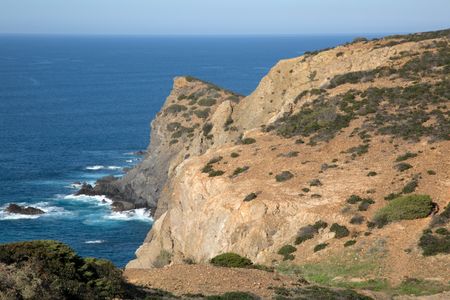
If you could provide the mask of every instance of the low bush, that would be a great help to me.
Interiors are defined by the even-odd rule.
[[[435,233],[442,235],[448,235],[450,234],[450,230],[449,232],[446,228],[442,227],[437,229],[436,228]]]
[[[187,107],[183,105],[175,104],[173,104],[166,108],[165,112],[171,114],[176,114],[183,111],[187,110]]]
[[[205,123],[202,128],[202,131],[204,136],[208,136],[211,131],[213,128],[213,124],[211,123]]]
[[[405,154],[401,155],[396,158],[396,162],[401,162],[406,160],[412,158],[416,157],[418,155],[417,153],[407,152]]]
[[[347,240],[344,244],[344,247],[348,247],[353,245],[356,244],[356,240],[349,240],[348,242]]]
[[[252,266],[253,264],[251,260],[247,258],[241,256],[235,253],[229,252],[228,252],[216,256],[210,260],[210,263],[215,266],[225,267],[238,268],[248,268]]]
[[[294,257],[292,253],[296,252],[297,249],[294,246],[290,245],[285,245],[279,249],[277,253],[280,255],[282,255],[284,260],[292,260]]]
[[[295,176],[289,171],[284,171],[279,174],[276,175],[275,178],[277,182],[283,182],[291,179]]]
[[[205,119],[209,116],[210,110],[211,109],[207,108],[203,110],[194,110],[193,112],[198,118]]]
[[[313,250],[315,252],[321,251],[322,250],[326,248],[329,244],[327,243],[322,243],[317,245],[316,245]]]
[[[374,217],[375,223],[378,223],[377,219],[383,222],[391,222],[401,220],[411,220],[415,219],[424,218],[428,216],[432,212],[434,205],[432,201],[430,196],[426,195],[410,195],[398,197],[392,200],[384,207],[378,210]]]
[[[428,231],[425,231],[421,237],[419,241],[419,245],[422,249],[424,256],[431,256],[436,255],[441,253],[444,254],[450,254],[450,235],[442,235],[438,236],[434,235]]]
[[[251,193],[247,195],[244,199],[245,202],[248,202],[253,200],[257,198],[257,194],[255,193]]]
[[[399,193],[392,193],[388,194],[388,195],[383,198],[388,201],[392,200],[401,196],[401,194]]]
[[[320,180],[318,179],[314,179],[309,182],[310,186],[316,186],[314,187],[322,186],[322,184]]]
[[[403,194],[407,194],[412,193],[415,191],[418,186],[418,181],[417,179],[413,179],[410,181],[403,187],[402,192]]]
[[[411,166],[413,165],[411,165],[407,163],[400,163],[396,165],[395,166],[395,167],[398,171],[403,172],[413,167]]]
[[[132,288],[126,284],[122,277],[122,272],[107,260],[91,258],[83,258],[79,256],[68,246],[59,242],[41,240],[0,245],[0,263],[9,266],[4,272],[0,271],[0,298],[2,298],[3,292],[12,294],[15,296],[7,299],[97,299],[132,298]],[[11,275],[14,280],[6,280]],[[17,279],[23,276],[22,280]],[[9,274],[12,270],[13,274]]]
[[[367,175],[368,177],[372,177],[377,175],[377,172],[373,171],[370,171]]]
[[[198,101],[198,105],[203,106],[211,106],[215,105],[217,101],[215,100],[217,99],[209,98],[204,98]]]
[[[242,173],[246,171],[251,167],[247,166],[242,166],[244,167],[239,167],[234,170],[232,176],[235,177]]]
[[[325,229],[328,225],[327,223],[321,220],[319,220],[312,225],[308,225],[301,228],[300,229],[297,235],[295,242],[296,245],[300,244],[307,240],[314,238],[314,236],[318,233],[320,229]]]
[[[367,211],[370,206],[371,205],[375,203],[375,201],[374,200],[370,198],[366,198],[365,200],[364,198],[358,206],[358,210],[361,211]]]
[[[245,138],[241,140],[242,144],[247,145],[255,143],[257,141],[253,138]]]
[[[363,223],[365,219],[365,217],[360,215],[356,215],[352,217],[350,221],[350,224],[356,224],[358,225]]]
[[[436,175],[436,172],[433,170],[427,170],[427,174],[432,175]]]
[[[335,233],[335,238],[341,239],[339,238],[347,237],[350,233],[346,226],[340,225],[336,223],[335,223],[330,227],[330,231]]]
[[[236,152],[232,152],[230,155],[230,157],[235,158],[239,157],[240,155],[237,153]]]
[[[355,195],[352,195],[348,198],[347,198],[346,202],[350,204],[355,204],[362,201],[364,199],[359,196]]]

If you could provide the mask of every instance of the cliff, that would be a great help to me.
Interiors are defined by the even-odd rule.
[[[128,264],[127,269],[150,268],[166,264],[187,262],[204,263],[220,253],[235,252],[261,264],[278,265],[288,262],[297,265],[346,264],[364,267],[365,273],[352,274],[353,280],[385,278],[393,282],[400,282],[404,277],[433,278],[444,282],[450,280],[449,240],[450,212],[448,205],[450,186],[450,43],[450,30],[437,32],[389,37],[372,41],[360,40],[353,43],[279,62],[261,82],[255,91],[245,98],[189,77],[176,78],[172,92],[152,125],[151,145],[143,162],[120,180],[120,189],[129,194],[132,199],[144,202],[155,209],[155,222],[143,245],[137,251],[137,258]]]

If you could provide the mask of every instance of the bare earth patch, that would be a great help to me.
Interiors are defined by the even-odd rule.
[[[125,277],[130,283],[146,287],[165,290],[179,296],[189,294],[217,295],[232,291],[237,291],[248,292],[264,298],[272,297],[273,293],[272,287],[290,287],[296,282],[293,278],[275,273],[252,269],[230,268],[224,268],[198,264],[200,265],[172,265],[167,267],[155,269],[126,269],[124,273]]]

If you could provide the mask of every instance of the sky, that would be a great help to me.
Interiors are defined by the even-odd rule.
[[[313,34],[402,33],[435,30],[450,27],[450,0],[223,0],[219,1],[213,0],[0,0],[0,33],[53,34],[117,34],[174,35],[204,35],[267,34],[271,35],[284,34]]]

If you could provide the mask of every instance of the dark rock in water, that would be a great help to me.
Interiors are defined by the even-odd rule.
[[[113,211],[123,211],[130,210],[135,208],[135,206],[133,203],[121,201],[114,201],[111,205]]]
[[[12,203],[5,209],[6,212],[15,214],[32,215],[36,215],[45,214],[45,212],[43,210],[29,206],[29,207],[22,206]]]
[[[98,195],[95,192],[93,187],[92,186],[92,185],[85,183],[84,182],[81,188],[75,195],[86,195],[91,196]]]
[[[147,152],[148,151],[140,150],[133,153],[135,155],[140,155],[141,156],[147,154]]]

